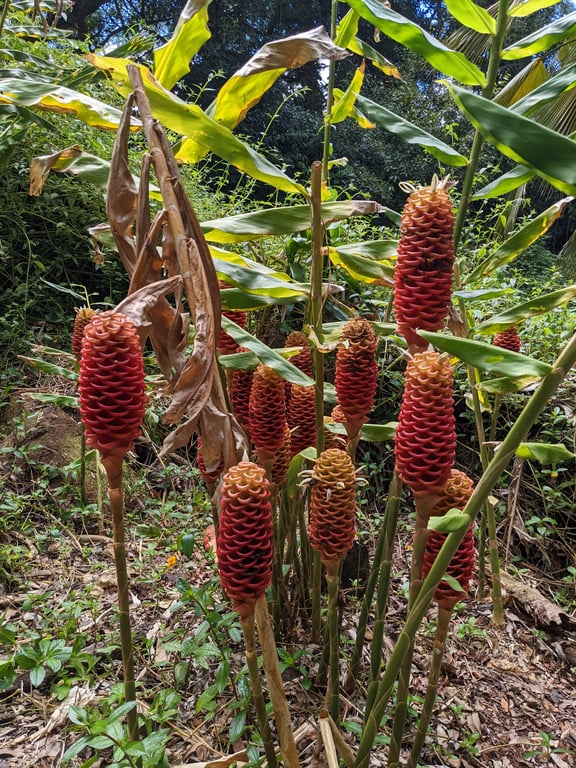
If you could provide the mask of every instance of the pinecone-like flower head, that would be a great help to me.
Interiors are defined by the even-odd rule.
[[[368,420],[368,416],[373,407],[376,390],[377,376],[376,351],[376,336],[370,323],[362,318],[353,318],[345,324],[340,338],[343,343],[336,353],[335,386],[339,404],[345,417],[345,423],[350,438],[355,437],[363,424]]]
[[[287,423],[284,434],[284,441],[282,446],[276,453],[273,462],[270,475],[271,482],[275,485],[280,485],[286,481],[291,458],[291,432]]]
[[[249,405],[249,429],[251,438],[257,454],[259,462],[263,464],[273,459],[276,453],[283,446],[286,421],[286,413],[284,381],[274,370],[260,363],[254,373]]]
[[[84,329],[95,313],[95,309],[84,307],[77,310],[76,312],[72,336],[72,342],[71,344],[73,353],[78,361],[80,361],[82,340]]]
[[[520,352],[521,348],[521,342],[516,325],[512,326],[495,335],[492,342],[494,346],[497,346],[513,352]]]
[[[145,393],[143,360],[136,328],[127,317],[114,311],[97,312],[84,329],[81,353],[79,382],[80,410],[85,429],[87,445],[98,449],[104,462],[108,457],[122,457],[131,449],[134,439],[139,436],[145,408]]]
[[[239,351],[239,346],[235,340],[226,332],[220,329],[217,345],[217,350],[222,354],[233,354]],[[247,318],[246,313],[240,310],[228,310],[221,312],[225,317],[231,320],[242,328],[246,327]],[[220,289],[230,288],[230,284],[220,280],[219,285]]]
[[[232,409],[239,423],[249,436],[249,407],[254,371],[250,370],[233,369],[231,378],[230,393]]]
[[[295,455],[305,448],[316,445],[316,411],[315,390],[313,386],[307,387],[292,384],[290,388],[290,397],[288,402],[287,419],[291,432],[291,455]]]
[[[353,543],[355,535],[355,512],[356,482],[354,465],[346,452],[333,447],[322,452],[316,462],[312,473],[310,507],[310,536],[311,546],[320,552],[323,562],[343,559]]]
[[[401,478],[411,490],[416,498],[438,493],[445,485],[450,475],[454,462],[456,439],[452,392],[453,386],[453,375],[448,356],[434,351],[416,353],[406,367],[405,384],[395,441],[395,453],[398,471]]]
[[[221,491],[221,512],[218,530],[217,549],[218,567],[223,588],[233,602],[233,606],[243,618],[253,613],[255,601],[263,595],[271,580],[272,568],[272,516],[269,484],[263,468],[251,462],[242,462],[230,468],[224,476]]]
[[[444,486],[438,495],[438,499],[431,511],[431,516],[443,516],[451,509],[458,509],[463,510],[471,496],[474,489],[474,484],[471,478],[465,473],[456,469],[452,469],[448,478]]]
[[[287,336],[285,344],[286,347],[302,347],[301,351],[290,358],[290,362],[303,372],[312,378],[314,377],[311,351],[309,341],[307,335],[301,331],[292,331]]]
[[[458,601],[462,600],[469,589],[469,585],[475,566],[475,551],[473,527],[471,526],[467,531],[458,549],[449,564],[446,573],[457,581],[463,592],[457,591],[444,580],[439,583],[434,598],[440,607],[446,610],[451,610]],[[435,561],[446,538],[447,534],[431,530],[427,539],[423,559],[422,578],[426,577]]]
[[[427,342],[416,333],[417,329],[436,331],[441,328],[447,315],[451,298],[454,255],[453,233],[454,219],[451,202],[447,190],[448,184],[435,178],[431,185],[412,191],[405,205],[401,220],[401,232],[394,278],[394,308],[398,331],[405,337],[410,346],[427,347]]]

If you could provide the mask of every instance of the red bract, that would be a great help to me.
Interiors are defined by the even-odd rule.
[[[222,354],[233,354],[239,351],[239,346],[235,340],[221,328],[217,344],[218,351]],[[222,312],[223,316],[231,320],[242,328],[246,327],[247,318],[245,312],[238,310],[227,310]],[[224,281],[219,281],[219,285],[220,289],[230,288],[230,284]]]
[[[291,434],[289,426],[286,424],[284,435],[284,441],[281,447],[276,453],[273,462],[270,474],[271,482],[276,485],[280,485],[286,481],[289,466],[291,458]]]
[[[310,541],[312,547],[320,552],[323,561],[338,560],[343,559],[354,542],[355,532],[355,471],[353,463],[347,453],[337,448],[322,451],[316,462],[312,473],[310,507]]]
[[[351,438],[357,434],[360,428],[367,420],[374,403],[377,379],[376,348],[376,337],[371,325],[368,321],[362,318],[354,318],[345,324],[340,339],[342,346],[337,350],[335,376],[335,386],[339,405],[344,415],[346,427]]]
[[[251,391],[254,374],[253,370],[247,370],[233,369],[230,390],[232,409],[239,423],[249,436],[249,407]]]
[[[439,493],[450,476],[454,461],[456,438],[452,393],[453,385],[453,375],[448,356],[434,351],[416,353],[406,367],[405,384],[395,441],[395,455],[399,475],[416,497]]]
[[[434,598],[441,608],[451,610],[458,601],[463,599],[467,595],[475,564],[475,550],[473,528],[472,525],[467,531],[459,547],[445,572],[457,581],[463,591],[457,591],[444,580],[439,583]],[[446,538],[447,534],[435,531],[431,531],[426,542],[423,560],[422,577],[425,578],[429,572]]]
[[[78,361],[80,361],[82,341],[84,329],[95,314],[95,310],[85,307],[77,310],[72,335],[72,342],[71,344],[73,353]]]
[[[314,377],[311,351],[309,341],[307,335],[301,331],[293,331],[286,337],[285,347],[301,347],[301,351],[290,358],[290,362],[302,371],[312,378]]]
[[[272,515],[270,497],[270,487],[263,468],[251,462],[242,462],[228,470],[223,479],[221,494],[221,512],[218,530],[217,549],[218,567],[223,588],[233,602],[233,606],[243,618],[252,614],[254,609],[254,602],[263,595],[271,580],[272,568]]]
[[[431,512],[431,516],[443,516],[451,509],[458,509],[463,510],[471,496],[474,489],[474,484],[471,478],[465,473],[456,469],[452,469],[449,477],[439,494],[436,502]]]
[[[515,352],[520,352],[521,346],[521,341],[516,326],[511,326],[511,327],[495,335],[493,339],[493,345]]]
[[[290,388],[290,397],[288,402],[287,419],[291,432],[291,455],[294,456],[302,450],[316,444],[316,411],[315,390],[313,386],[307,387],[292,384]]]
[[[98,449],[104,459],[111,456],[122,457],[131,449],[134,439],[139,436],[145,408],[144,368],[139,339],[135,326],[127,317],[114,311],[95,313],[84,329],[81,353],[79,382],[80,410],[85,429],[87,445]]]
[[[263,464],[273,459],[276,453],[283,445],[286,422],[286,413],[284,381],[274,370],[263,365],[259,364],[254,374],[249,405],[249,429],[251,438],[257,454],[259,462]]]
[[[427,347],[427,342],[417,334],[417,330],[437,331],[441,328],[447,315],[451,298],[454,255],[453,233],[454,219],[451,202],[447,190],[447,181],[441,182],[435,177],[431,185],[413,190],[409,197],[403,210],[397,261],[394,274],[394,308],[398,331],[405,337],[410,346]]]

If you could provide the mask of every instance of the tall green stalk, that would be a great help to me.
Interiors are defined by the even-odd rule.
[[[326,577],[328,588],[328,640],[330,652],[328,696],[330,716],[337,725],[340,719],[339,708],[339,669],[340,657],[338,607],[338,595],[340,579],[340,561],[336,560],[326,561]]]
[[[329,180],[329,163],[331,144],[331,129],[330,116],[334,101],[335,61],[330,59],[328,71],[327,94],[323,142],[322,175],[327,184]],[[336,35],[338,0],[332,0],[331,9],[331,15],[330,34],[333,40]]]

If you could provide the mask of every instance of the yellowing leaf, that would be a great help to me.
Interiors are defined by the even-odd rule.
[[[351,82],[345,92],[341,92],[339,98],[335,101],[328,119],[329,122],[333,124],[341,122],[348,117],[353,117],[355,113],[355,105],[357,97],[361,90],[364,78],[365,67],[365,63],[363,62],[356,70]],[[375,127],[375,124],[364,118],[366,124],[361,127]]]
[[[211,34],[207,26],[208,16],[207,8],[211,0],[189,0],[181,13],[171,39],[164,45],[154,51],[154,74],[159,83],[169,90],[189,71],[189,62],[206,41],[210,38]]]

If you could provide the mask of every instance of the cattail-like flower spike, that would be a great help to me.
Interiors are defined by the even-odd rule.
[[[284,381],[274,370],[260,363],[254,373],[249,405],[249,431],[259,462],[264,466],[269,466],[284,443],[284,432],[286,424],[286,411]]]
[[[366,422],[374,404],[377,380],[376,347],[376,336],[370,323],[362,318],[354,318],[345,324],[340,339],[342,346],[337,350],[335,376],[335,386],[339,405],[344,415],[346,428],[350,439],[356,438],[362,425]]]
[[[287,412],[287,421],[291,431],[291,456],[295,455],[305,448],[316,445],[316,401],[315,390],[313,386],[306,387],[292,384],[290,388],[290,395]]]
[[[77,310],[76,312],[72,336],[72,351],[78,362],[80,361],[82,341],[84,329],[96,312],[93,308],[84,307]]]
[[[521,349],[521,342],[516,325],[512,326],[495,335],[492,342],[494,346],[497,346],[510,351],[519,353]]]
[[[394,297],[393,302],[398,332],[405,337],[411,349],[427,347],[427,342],[417,334],[417,330],[437,331],[441,328],[447,316],[451,299],[454,256],[454,244],[453,240],[454,216],[448,190],[451,185],[447,180],[440,181],[435,176],[430,186],[415,188],[410,185],[403,185],[403,190],[411,192],[402,213],[398,254],[394,277]]]

